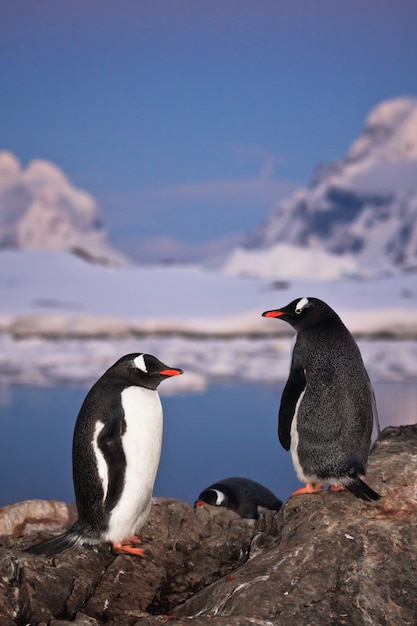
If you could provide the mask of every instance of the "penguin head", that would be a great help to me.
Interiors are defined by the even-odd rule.
[[[228,507],[228,499],[225,493],[217,489],[212,488],[208,488],[201,493],[195,503],[195,506],[201,506],[205,504],[208,504],[213,506]]]
[[[144,387],[148,389],[155,390],[164,379],[184,373],[181,369],[169,367],[152,355],[141,353],[132,353],[121,357],[108,371],[113,375],[117,375],[129,381],[133,385]]]
[[[322,322],[337,317],[336,313],[324,302],[318,298],[308,297],[304,297],[294,300],[289,304],[279,309],[271,310],[264,312],[261,316],[273,318],[279,318],[285,321],[298,331],[312,326],[318,322]]]
[[[196,507],[206,504],[219,507],[227,508],[233,511],[238,511],[239,503],[233,491],[226,485],[216,484],[207,488],[202,492],[200,494],[194,506]]]

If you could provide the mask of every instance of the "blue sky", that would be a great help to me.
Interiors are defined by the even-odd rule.
[[[351,141],[357,136],[370,109],[386,98],[417,94],[417,3],[413,0],[64,0],[0,0],[0,149],[10,150],[25,164],[36,157],[50,160],[62,168],[74,184],[88,190],[98,199],[114,242],[128,249],[141,248],[143,253],[174,254],[182,247],[171,240],[180,240],[188,247],[212,245],[208,242],[246,232],[264,219],[275,203],[296,187],[308,184],[318,163],[342,158]]]

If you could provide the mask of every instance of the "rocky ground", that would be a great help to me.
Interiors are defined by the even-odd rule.
[[[74,509],[61,503],[28,502],[0,508],[0,626],[46,625],[51,626],[94,626],[104,624],[123,626],[150,626],[172,622],[176,625],[273,626],[323,625],[376,626],[397,624],[415,626],[417,620],[417,425],[385,429],[370,458],[367,482],[384,496],[379,502],[365,503],[344,492],[297,496],[284,505],[280,512],[262,515],[257,522],[241,519],[232,512],[211,507],[199,507],[195,510],[185,503],[172,500],[157,500],[142,534],[149,554],[146,559],[112,554],[108,546],[75,548],[49,559],[21,552],[23,548],[72,522]]]

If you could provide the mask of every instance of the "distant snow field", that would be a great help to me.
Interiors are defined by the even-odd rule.
[[[131,352],[144,352],[156,355],[170,366],[183,368],[184,375],[174,380],[167,380],[160,390],[162,394],[167,394],[202,391],[210,385],[237,382],[272,384],[287,377],[290,363],[291,339],[220,339],[203,340],[174,337],[113,340],[102,340],[98,339],[49,341],[38,339],[14,340],[8,335],[0,335],[0,381],[1,385],[73,386],[87,389],[122,355]],[[359,346],[372,381],[407,381],[417,378],[417,342],[410,340],[397,341],[379,340],[359,340]]]
[[[357,338],[372,380],[397,381],[417,379],[417,98],[404,97],[382,102],[369,113],[360,136],[354,140],[344,158],[317,171],[310,186],[279,202],[261,224],[211,270],[200,266],[133,266],[110,245],[100,208],[91,195],[73,186],[64,173],[52,163],[36,159],[24,168],[13,154],[0,151],[0,378],[0,384],[73,385],[87,387],[123,354],[136,351],[153,353],[169,365],[185,369],[179,380],[165,382],[162,392],[179,392],[225,381],[256,381],[268,384],[287,377],[293,331],[283,321],[261,318],[262,311],[286,305],[294,299],[312,295],[327,301]]]
[[[269,383],[287,378],[293,331],[284,321],[263,319],[260,314],[268,309],[285,305],[295,298],[313,296],[323,299],[334,308],[357,338],[372,380],[409,380],[417,377],[417,281],[415,275],[399,275],[371,281],[349,280],[328,281],[306,280],[276,281],[227,275],[195,266],[159,267],[127,266],[115,269],[89,264],[75,256],[64,252],[38,251],[5,251],[0,254],[0,384],[73,385],[88,387],[119,357],[130,352],[146,352],[154,354],[169,365],[183,368],[186,373],[172,384],[167,381],[162,392],[169,393],[203,389],[212,383],[242,381]],[[314,253],[309,264],[314,268]]]

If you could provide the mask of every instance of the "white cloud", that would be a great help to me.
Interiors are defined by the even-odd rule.
[[[131,192],[111,193],[101,197],[102,206],[120,207],[127,210],[132,209],[139,212],[163,212],[177,209],[182,210],[198,209],[204,207],[214,209],[231,206],[240,206],[243,211],[253,210],[258,212],[261,207],[266,211],[277,202],[290,194],[298,186],[289,181],[270,178],[253,177],[244,179],[218,179],[172,185],[159,188],[150,188]],[[125,218],[131,221],[131,215],[126,213]],[[119,218],[123,220],[123,214],[119,213]]]

